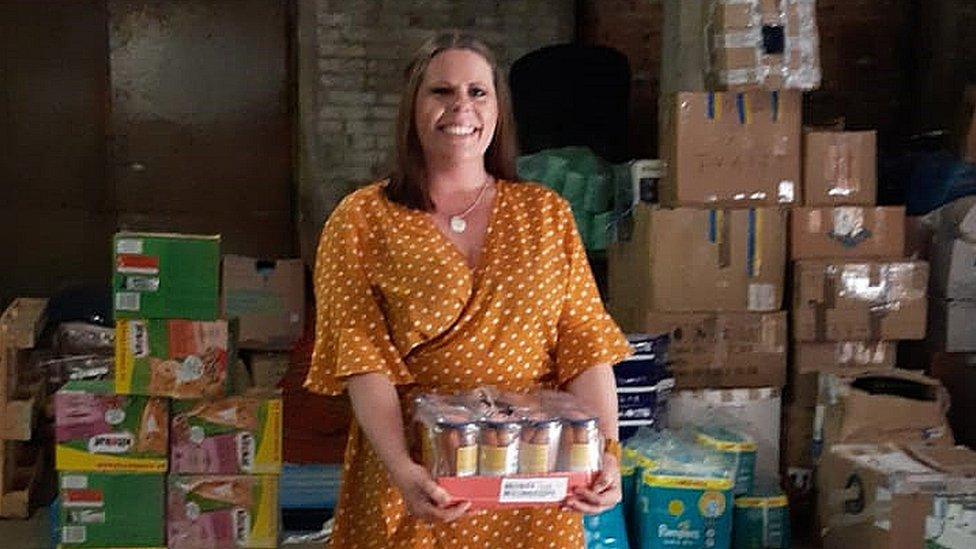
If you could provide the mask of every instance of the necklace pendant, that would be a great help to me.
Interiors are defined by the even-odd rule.
[[[457,216],[451,216],[450,221],[450,227],[453,232],[459,234],[463,233],[466,229],[467,225],[466,221],[462,218]]]

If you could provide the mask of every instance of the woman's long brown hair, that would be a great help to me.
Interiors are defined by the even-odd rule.
[[[388,198],[407,207],[424,211],[432,211],[434,206],[430,197],[423,153],[416,128],[415,103],[424,75],[431,60],[440,52],[452,49],[470,50],[484,58],[491,68],[498,106],[498,117],[494,134],[485,155],[485,167],[487,172],[496,178],[511,181],[517,181],[516,157],[518,150],[511,96],[505,76],[488,46],[473,36],[457,31],[439,33],[421,46],[406,71],[406,85],[401,98],[396,123],[396,146],[393,171],[385,191]]]

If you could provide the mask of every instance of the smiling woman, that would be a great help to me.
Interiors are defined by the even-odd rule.
[[[599,513],[620,501],[620,478],[616,455],[608,453],[595,485],[569,496],[563,509],[515,509],[473,515],[467,502],[453,500],[409,453],[403,417],[410,417],[413,398],[421,393],[453,393],[488,384],[519,392],[554,386],[571,392],[598,413],[602,433],[617,433],[615,386],[610,366],[630,353],[625,339],[602,306],[569,205],[552,190],[516,180],[514,127],[508,89],[488,49],[481,42],[460,33],[446,33],[424,44],[409,68],[397,126],[397,166],[389,180],[371,184],[343,199],[323,229],[315,270],[317,310],[316,339],[306,387],[328,395],[348,391],[356,420],[351,427],[332,547],[543,547],[566,548],[583,546],[580,512]]]

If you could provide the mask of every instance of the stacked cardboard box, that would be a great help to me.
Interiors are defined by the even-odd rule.
[[[220,316],[220,237],[143,233],[119,233],[113,243],[115,269],[113,287],[116,323],[114,377],[111,381],[68,382],[56,395],[56,464],[61,476],[60,542],[65,547],[127,546],[132,547],[191,547],[206,546],[274,547],[278,541],[277,477],[281,469],[281,400],[270,394],[229,395],[230,371],[236,361],[239,321]]]
[[[778,433],[781,412],[780,391],[786,380],[787,318],[783,305],[787,238],[787,213],[781,206],[796,201],[799,181],[800,96],[799,92],[755,92],[739,93],[709,92],[680,92],[670,96],[670,109],[662,123],[662,154],[667,167],[657,193],[664,207],[638,201],[633,207],[631,219],[609,251],[609,310],[627,332],[669,336],[668,359],[677,385],[670,401],[669,423],[676,427],[706,424],[719,417],[750,441],[736,447],[756,458],[762,484],[778,474],[779,439],[768,434]],[[752,489],[753,467],[745,466],[734,474],[742,481],[735,486],[743,495]]]
[[[609,249],[608,309],[627,332],[669,335],[668,357],[677,383],[669,417],[672,425],[704,421],[723,423],[727,418],[755,444],[762,483],[775,484],[779,451],[778,436],[781,414],[781,390],[787,381],[788,313],[783,309],[788,239],[788,207],[799,204],[803,197],[801,186],[801,90],[816,88],[819,83],[819,62],[814,2],[810,0],[665,0],[664,9],[659,138],[664,171],[655,192],[641,192],[628,220],[618,226],[617,242]],[[645,196],[658,198],[658,205],[642,202]]]
[[[829,131],[807,131],[804,136],[803,206],[793,210],[791,230],[792,288],[792,344],[793,356],[784,425],[784,466],[791,479],[803,480],[793,487],[796,506],[810,506],[814,492],[812,481],[819,456],[836,444],[878,442],[952,442],[952,437],[945,421],[946,393],[938,382],[919,374],[894,370],[897,341],[924,339],[927,325],[929,264],[905,258],[905,217],[903,207],[875,207],[876,177],[876,146],[873,132]]]
[[[785,382],[786,352],[786,316],[782,309],[785,273],[787,213],[778,206],[795,201],[799,182],[800,94],[796,92],[755,92],[743,93],[683,92],[671,95],[672,108],[660,127],[666,167],[659,194],[662,202],[672,210],[641,202],[634,206],[631,222],[609,251],[609,309],[626,331],[670,335],[669,356],[679,389],[709,389],[747,387],[781,387]]]
[[[959,548],[976,546],[976,529],[972,524],[973,502],[976,497],[976,452],[964,447],[882,443],[878,444],[839,444],[824,455],[819,478],[823,495],[818,502],[824,536],[824,546],[841,548],[860,547],[871,549]]]

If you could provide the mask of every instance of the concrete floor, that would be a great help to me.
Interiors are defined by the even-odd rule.
[[[0,547],[14,549],[51,549],[49,529],[48,514],[47,508],[38,511],[28,520],[0,520]],[[307,545],[288,545],[286,549],[320,549],[321,545],[315,544]],[[794,549],[813,549],[816,545],[807,543],[794,543]]]
[[[4,519],[0,520],[0,546],[12,548],[37,549],[47,549],[51,547],[48,513],[48,509],[37,510],[29,520],[12,520]]]
[[[0,548],[7,549],[52,549],[49,526],[49,513],[47,508],[37,510],[29,520],[14,520],[0,519]],[[321,544],[303,544],[301,545],[288,545],[286,549],[321,549]]]

